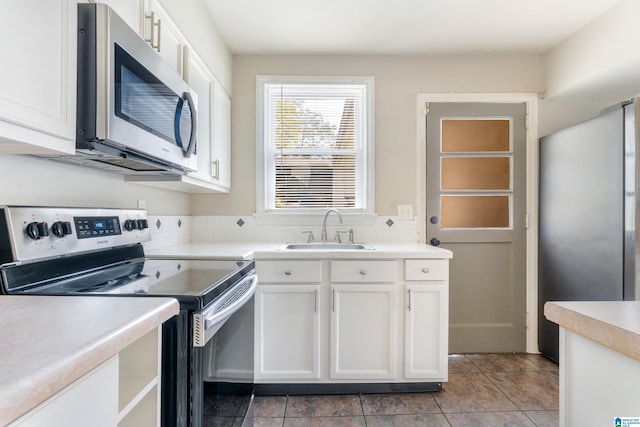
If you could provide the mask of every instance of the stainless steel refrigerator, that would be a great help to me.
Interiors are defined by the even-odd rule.
[[[638,98],[607,109],[594,119],[541,138],[539,157],[539,225],[538,340],[540,352],[554,360],[559,360],[558,326],[544,318],[543,307],[546,301],[583,301],[634,300],[640,295],[636,281],[637,233],[637,188],[639,181],[636,158],[637,151]]]

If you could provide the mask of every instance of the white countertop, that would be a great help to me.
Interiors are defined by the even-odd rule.
[[[603,301],[601,302],[547,302],[544,307],[544,313],[546,318],[562,327],[635,359],[640,361],[640,301]]]
[[[283,249],[284,243],[209,243],[205,244],[191,243],[150,250],[145,253],[150,257],[204,259],[299,259],[311,258],[316,259],[320,257],[329,258],[358,259],[383,259],[416,258],[447,259],[453,256],[451,251],[423,244],[409,243],[370,243],[374,250],[293,250]]]
[[[179,312],[178,301],[170,298],[80,297],[30,296],[0,296],[0,328],[2,335],[0,342],[0,425],[4,425],[25,413],[112,357],[120,351]]]

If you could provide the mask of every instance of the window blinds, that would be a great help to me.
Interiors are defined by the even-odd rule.
[[[363,203],[366,145],[365,125],[366,88],[364,84],[278,84],[265,84],[265,149],[268,178],[267,205],[269,209],[320,208],[363,209]]]

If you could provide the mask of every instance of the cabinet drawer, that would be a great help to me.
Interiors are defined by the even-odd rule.
[[[387,283],[396,281],[396,261],[331,261],[331,282],[349,282],[366,283],[385,282]]]
[[[311,282],[321,282],[321,261],[256,261],[256,271],[260,282],[273,282],[277,283],[284,282],[294,282],[298,283]]]
[[[427,281],[446,280],[447,274],[448,262],[444,260],[405,260],[405,280]]]

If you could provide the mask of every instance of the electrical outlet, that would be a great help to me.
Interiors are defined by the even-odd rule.
[[[146,209],[146,201],[142,199],[138,199],[140,200],[137,200],[137,205],[138,209]]]
[[[398,214],[398,219],[403,220],[413,220],[414,215],[413,214],[413,205],[399,205],[397,206]]]

